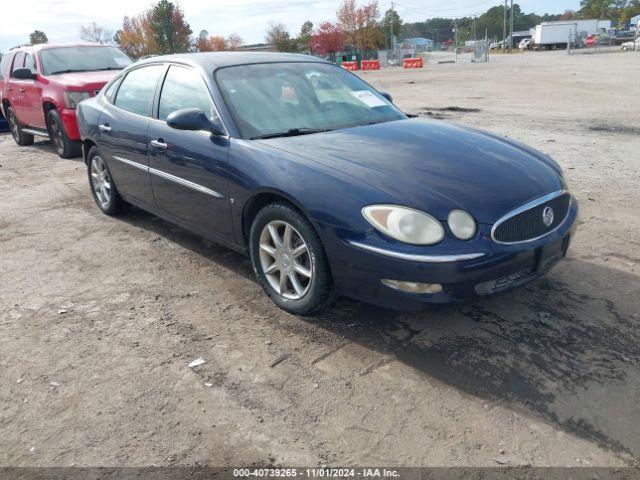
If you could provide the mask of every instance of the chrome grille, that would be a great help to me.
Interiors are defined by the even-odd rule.
[[[492,230],[492,237],[496,242],[509,244],[530,241],[539,238],[552,232],[562,224],[568,214],[571,200],[569,193],[562,191],[535,200],[512,212],[496,222]],[[547,225],[543,220],[543,213],[548,206],[553,210],[553,221]]]

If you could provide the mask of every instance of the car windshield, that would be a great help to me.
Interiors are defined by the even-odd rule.
[[[115,47],[85,46],[79,46],[77,47],[67,47],[44,49],[40,52],[40,58],[42,73],[46,75],[75,72],[107,70],[120,70],[132,63],[131,59],[119,49]]]
[[[393,104],[357,77],[334,65],[310,62],[306,63],[279,63],[246,65],[222,68],[215,73],[218,84],[243,138],[263,138],[304,134],[383,122],[407,118]]]

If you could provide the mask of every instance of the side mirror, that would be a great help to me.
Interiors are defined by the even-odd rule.
[[[393,101],[392,97],[389,93],[385,92],[380,92],[382,96],[386,99],[391,103],[393,103]]]
[[[211,121],[206,115],[203,110],[196,108],[189,108],[175,111],[168,115],[167,120],[167,124],[174,129],[196,131],[203,130],[208,131],[214,135],[225,135],[224,130],[218,119]]]
[[[35,80],[37,75],[29,68],[19,68],[15,70],[14,70],[12,74],[12,77],[16,79],[23,80]]]

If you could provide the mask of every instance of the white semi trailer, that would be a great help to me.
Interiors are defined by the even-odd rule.
[[[544,22],[536,26],[532,36],[534,47],[547,49],[558,48],[566,48],[569,41],[576,41],[576,39],[593,34],[607,32],[611,27],[611,21],[607,20],[573,20],[569,21]]]

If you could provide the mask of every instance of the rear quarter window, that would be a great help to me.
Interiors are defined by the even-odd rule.
[[[113,102],[115,95],[120,84],[122,80],[122,77],[117,77],[107,88],[104,94],[107,99],[109,102]]]
[[[25,68],[29,68],[30,69],[34,72],[36,71],[35,59],[34,59],[33,55],[29,54],[26,54],[24,65]]]

